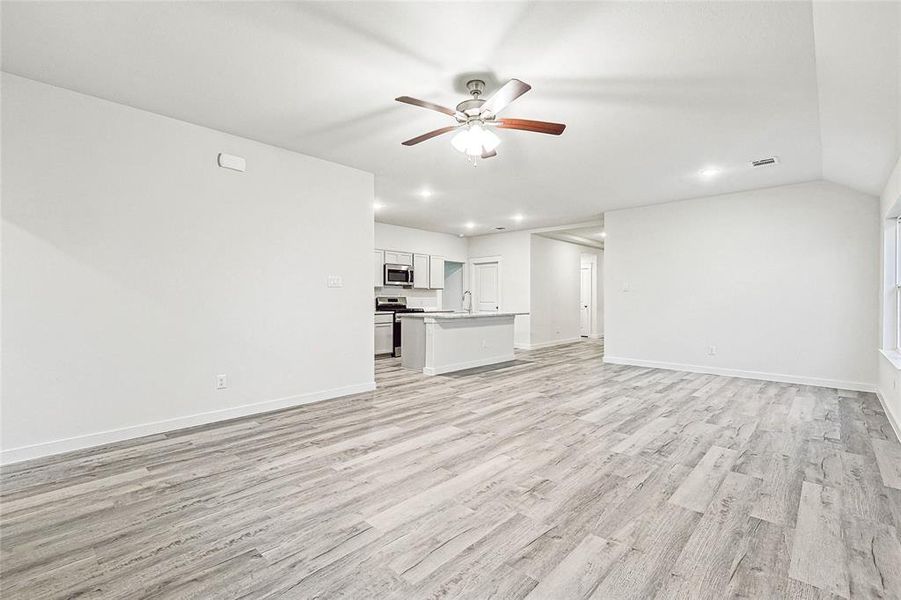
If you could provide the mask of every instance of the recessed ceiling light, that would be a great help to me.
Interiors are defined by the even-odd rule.
[[[524,216],[521,214],[517,214],[513,216],[513,220],[514,220],[517,222],[521,222],[524,220]]]
[[[468,229],[473,229],[475,226],[476,225],[472,222],[467,222],[464,226]]]
[[[427,199],[431,197],[433,193],[430,189],[426,188],[423,188],[419,193],[419,194],[422,198]]]
[[[373,209],[377,211],[383,208],[384,208],[384,204],[376,200],[376,201],[373,202]]]
[[[707,180],[711,179],[720,174],[721,170],[716,167],[705,167],[698,172],[698,175],[703,179]]]
[[[605,238],[606,237],[606,233],[607,232],[603,231],[599,233],[601,238]]]
[[[462,238],[465,236],[463,235],[465,234],[461,233],[457,235],[459,236],[458,237]]]

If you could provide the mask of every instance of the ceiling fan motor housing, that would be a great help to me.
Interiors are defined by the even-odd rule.
[[[471,117],[478,115],[482,106],[486,101],[478,97],[484,92],[485,86],[485,82],[481,80],[470,80],[467,84],[467,88],[473,97],[472,99],[465,100],[459,103],[456,107],[457,111]]]
[[[466,86],[469,91],[474,97],[478,97],[479,95],[483,94],[485,87],[485,82],[481,80],[475,79],[467,82]]]
[[[456,110],[469,116],[475,116],[479,113],[482,106],[486,101],[478,98],[467,100],[461,102],[456,106]]]

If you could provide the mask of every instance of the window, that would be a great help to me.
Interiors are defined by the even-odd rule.
[[[895,228],[894,281],[894,303],[895,307],[894,320],[895,329],[894,342],[894,350],[901,353],[901,215],[895,219]]]

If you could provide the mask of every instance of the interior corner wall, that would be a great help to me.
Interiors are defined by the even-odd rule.
[[[895,282],[888,274],[897,269],[898,265],[886,265],[886,259],[893,260],[895,251],[895,232],[893,218],[901,215],[901,160],[899,158],[881,196],[880,206],[881,254],[878,260],[880,272],[884,276],[880,278],[880,310],[879,319],[881,335],[880,348],[892,349],[894,345],[894,330],[896,325],[891,318],[895,310],[895,293],[892,287]],[[901,436],[901,372],[881,352],[878,358],[878,390],[890,419],[897,433]]]
[[[8,462],[374,389],[372,317],[373,177],[368,173],[11,75],[2,74],[2,321],[2,460]],[[244,156],[248,165],[245,173],[218,168],[217,155],[222,152]],[[326,287],[328,276],[341,276],[344,287]],[[216,390],[218,374],[228,375],[228,389]]]
[[[531,263],[531,235],[527,232],[508,232],[510,233],[492,234],[467,238],[469,259],[489,257],[501,257],[501,310],[509,312],[518,312],[531,313],[530,285],[531,275],[530,267]],[[516,317],[514,324],[514,345],[519,348],[529,348],[531,343],[531,314]],[[472,283],[467,280],[465,284],[468,290]]]
[[[531,322],[530,347],[536,348],[580,339],[580,299],[581,281],[580,277],[582,247],[577,245],[533,234],[531,241]]]
[[[876,386],[879,220],[878,199],[835,184],[821,181],[608,212],[605,216],[605,361],[871,391]]]

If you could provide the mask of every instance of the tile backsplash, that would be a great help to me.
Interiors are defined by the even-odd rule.
[[[407,305],[412,308],[438,309],[442,308],[442,290],[429,290],[405,288],[386,287],[375,288],[375,296],[399,296],[407,298]]]

